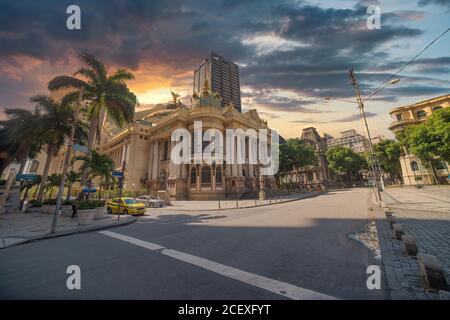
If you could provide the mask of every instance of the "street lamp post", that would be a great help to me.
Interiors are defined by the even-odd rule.
[[[361,114],[361,119],[363,120],[367,135],[369,144],[370,158],[370,170],[377,188],[377,194],[379,199],[381,200],[379,185],[383,191],[384,189],[384,183],[378,159],[375,154],[369,129],[364,108],[364,101],[366,101],[384,89],[388,86],[398,83],[400,80],[399,78],[393,79],[388,82],[374,91],[368,96],[364,99],[362,99],[360,93],[357,81],[353,69],[349,69],[349,78],[351,82],[355,89],[356,93],[357,102],[348,100],[326,97],[325,100],[334,100],[357,104]],[[378,182],[378,178],[375,177],[378,176],[380,180]],[[375,166],[373,165],[375,162]]]

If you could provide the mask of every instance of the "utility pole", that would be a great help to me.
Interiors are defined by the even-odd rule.
[[[370,152],[370,167],[372,171],[373,179],[374,183],[377,193],[379,201],[381,201],[381,195],[379,186],[378,175],[378,166],[378,162],[374,152],[372,141],[367,121],[364,109],[364,105],[361,97],[359,88],[358,83],[355,76],[353,68],[351,68],[348,73],[349,78],[351,83],[355,89],[356,93],[356,96],[361,115],[366,131],[369,144]]]
[[[54,213],[53,218],[51,229],[51,233],[55,233],[56,229],[59,211],[61,207],[62,199],[63,194],[66,175],[69,166],[71,151],[73,146],[76,128],[79,107],[80,107],[82,99],[82,93],[80,93],[79,100],[79,104],[76,108],[74,114],[74,118],[71,125],[71,130],[68,143],[64,161],[62,175],[60,184],[58,192],[56,205]]]

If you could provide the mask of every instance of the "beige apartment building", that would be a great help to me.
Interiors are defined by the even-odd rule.
[[[389,128],[394,134],[400,132],[407,126],[418,124],[424,122],[434,111],[444,108],[448,108],[450,104],[450,94],[432,98],[408,105],[398,107],[391,110],[389,113],[394,121],[390,124]],[[409,153],[405,149],[405,155],[400,158],[403,180],[406,185],[433,184],[435,183],[432,170],[424,165],[415,155]],[[447,177],[449,173],[449,167],[448,163],[442,163],[441,167],[436,168],[437,178],[442,183],[447,183]]]
[[[343,146],[351,149],[355,152],[359,153],[363,153],[369,151],[369,144],[368,139],[364,136],[360,134],[354,129],[350,129],[342,132],[341,133],[340,137],[327,139],[326,143],[328,148],[332,148],[338,146]]]

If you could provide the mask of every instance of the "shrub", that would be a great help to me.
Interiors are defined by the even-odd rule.
[[[56,205],[57,200],[55,199],[47,199],[43,201],[43,205]]]
[[[97,207],[104,207],[106,205],[106,201],[104,200],[96,200],[97,204]]]
[[[31,208],[42,207],[42,202],[37,200],[32,201],[30,202],[30,206],[29,207]]]
[[[100,207],[105,206],[105,201],[101,200],[81,200],[76,203],[78,211],[79,210],[87,210],[94,209]]]
[[[69,200],[65,199],[67,200],[63,200],[62,202],[62,206],[71,206],[74,202],[75,201]]]

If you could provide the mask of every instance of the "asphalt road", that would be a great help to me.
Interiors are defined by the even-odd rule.
[[[352,189],[328,194],[293,202],[257,208],[211,212],[181,212],[153,209],[150,216],[142,217],[132,225],[110,229],[106,232],[94,232],[40,241],[0,250],[0,299],[330,299],[382,299],[386,297],[383,281],[381,290],[368,290],[366,286],[366,269],[368,265],[377,264],[367,249],[346,236],[359,230],[367,221],[369,191],[365,189]],[[68,290],[66,286],[66,268],[70,265],[78,265],[81,270],[81,290]]]

